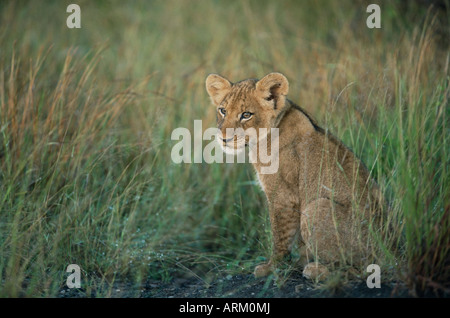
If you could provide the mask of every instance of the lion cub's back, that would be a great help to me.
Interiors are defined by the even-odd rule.
[[[299,155],[297,161],[300,171],[299,177],[300,181],[299,184],[301,192],[306,196],[303,200],[306,204],[320,197],[329,198],[343,205],[350,205],[354,199],[363,198],[368,194],[366,185],[369,178],[369,172],[362,162],[355,156],[353,152],[334,136],[321,131],[317,131],[310,136],[308,142],[301,142],[296,145],[296,151]]]

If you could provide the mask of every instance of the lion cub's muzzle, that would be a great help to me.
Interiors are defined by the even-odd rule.
[[[235,136],[232,137],[227,139],[222,137],[223,136],[219,136],[219,139],[225,144],[233,140],[234,140]]]
[[[222,147],[234,149],[238,149],[242,148],[246,146],[246,140],[245,136],[241,136],[237,134],[235,134],[228,138],[224,134],[218,133],[220,134],[217,134],[218,139]]]

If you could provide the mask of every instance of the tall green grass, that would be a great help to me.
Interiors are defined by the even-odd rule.
[[[193,275],[207,283],[219,275],[251,271],[255,265],[270,253],[271,240],[264,195],[255,183],[251,166],[244,164],[174,164],[170,158],[172,129],[179,127],[193,128],[193,119],[202,119],[204,129],[215,125],[215,115],[204,88],[206,74],[218,72],[233,80],[262,76],[273,71],[285,73],[291,83],[290,98],[313,114],[362,158],[378,182],[390,205],[384,232],[380,235],[377,257],[383,271],[383,279],[403,280],[417,295],[430,289],[439,293],[450,288],[449,248],[448,107],[448,46],[437,36],[448,21],[448,16],[411,5],[407,11],[398,3],[382,5],[382,30],[370,30],[365,27],[366,2],[278,2],[166,1],[122,3],[78,1],[82,11],[82,29],[65,28],[67,2],[3,1],[0,7],[0,96],[0,296],[56,296],[65,285],[67,265],[74,263],[82,268],[82,290],[89,296],[108,296],[115,281],[144,282],[148,279],[168,281],[180,275]]]

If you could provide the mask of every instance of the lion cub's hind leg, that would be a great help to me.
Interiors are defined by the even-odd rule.
[[[349,225],[349,217],[348,208],[334,203],[330,200],[325,198],[320,198],[308,204],[302,212],[300,225],[301,235],[306,247],[306,259],[315,261],[308,264],[304,267],[303,274],[306,277],[315,280],[325,279],[329,272],[326,266],[339,261],[344,250],[345,242],[348,238],[346,237],[348,232],[345,227]]]

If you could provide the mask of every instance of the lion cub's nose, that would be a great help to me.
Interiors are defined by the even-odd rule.
[[[227,142],[232,141],[234,138],[234,136],[228,139],[220,137],[221,140],[226,143]]]

